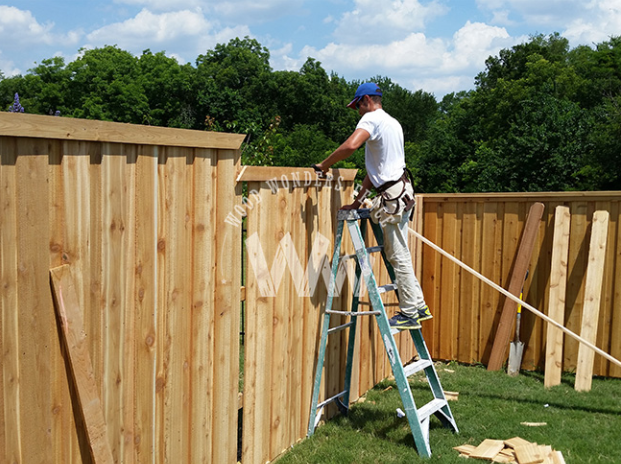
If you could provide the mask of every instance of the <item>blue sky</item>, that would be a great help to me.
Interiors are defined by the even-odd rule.
[[[58,55],[65,57],[67,63],[77,58],[80,49],[114,45],[138,55],[147,48],[154,52],[164,51],[182,63],[194,63],[197,56],[235,37],[251,36],[270,50],[272,68],[276,70],[298,70],[309,56],[318,60],[326,70],[350,80],[364,80],[377,75],[388,77],[407,89],[431,92],[439,98],[449,92],[472,89],[475,75],[484,70],[484,59],[525,40],[532,34],[558,32],[570,41],[571,46],[596,44],[621,33],[621,0],[396,0],[392,1],[352,0],[184,0],[26,0],[12,1],[0,0],[0,70],[7,76],[25,73],[41,60]]]

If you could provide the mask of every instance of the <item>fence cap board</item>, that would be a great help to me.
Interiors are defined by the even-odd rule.
[[[302,182],[310,178],[314,182],[338,182],[339,178],[343,181],[354,181],[358,169],[331,169],[329,173],[332,175],[332,179],[323,178],[319,178],[312,168],[281,167],[263,166],[251,166],[247,165],[240,168],[237,178],[237,182],[265,182],[274,180],[279,181],[286,179],[291,182],[298,180]]]
[[[584,191],[580,192],[574,191],[568,192],[512,192],[490,193],[438,193],[434,194],[418,193],[417,196],[423,198],[425,202],[430,203],[450,201],[469,202],[497,202],[506,200],[527,202],[542,201],[592,201],[598,200],[607,201],[621,199],[621,191],[602,191],[590,192]]]
[[[239,149],[246,135],[151,126],[61,117],[16,113],[0,112],[0,136],[6,136],[99,142],[126,143],[145,145],[175,146],[196,148]]]

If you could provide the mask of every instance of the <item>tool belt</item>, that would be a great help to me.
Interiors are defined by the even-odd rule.
[[[413,197],[413,189],[412,174],[406,167],[401,177],[394,181],[387,182],[375,188],[375,189],[381,198],[381,205],[386,213],[391,214],[399,214],[403,211],[410,212],[410,220],[412,219],[415,205],[415,200]],[[390,192],[387,191],[398,185],[401,185],[401,190],[397,189],[397,194],[395,195],[394,189]],[[412,186],[412,197],[407,191],[407,186],[408,184]]]

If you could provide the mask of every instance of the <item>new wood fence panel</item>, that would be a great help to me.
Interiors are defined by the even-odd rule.
[[[235,184],[239,152],[242,135],[219,137],[210,134],[157,128],[137,129],[143,138],[140,144],[131,143],[135,126],[62,119],[61,124],[51,118],[22,115],[16,119],[0,113],[0,336],[1,347],[0,462],[91,462],[86,445],[84,426],[74,406],[77,397],[67,380],[69,373],[52,304],[49,276],[49,267],[70,264],[99,395],[102,399],[110,445],[117,462],[163,462],[167,460],[190,462],[237,462],[237,411],[239,266],[241,232],[224,221],[241,197],[241,187]],[[169,147],[160,144],[167,140],[175,142]],[[222,142],[225,149],[211,143]]]
[[[618,221],[621,196],[620,192],[596,192],[586,193],[434,195],[420,195],[418,204],[424,208],[424,235],[496,283],[506,287],[515,259],[516,252],[530,205],[537,201],[544,202],[545,210],[529,267],[530,274],[524,286],[524,300],[547,313],[553,228],[553,217],[556,206],[565,205],[570,208],[571,220],[565,317],[566,326],[575,333],[579,332],[584,296],[584,284],[592,215],[595,210],[609,210],[611,217],[607,256],[604,273],[604,291],[602,297],[597,344],[603,349],[618,356],[620,349],[617,335],[621,321],[617,288],[619,254],[619,242]],[[469,331],[460,324],[461,332],[447,339],[446,334],[451,332],[455,320],[467,320],[462,307],[456,308],[456,298],[470,298],[471,284],[462,272],[457,281],[456,274],[445,269],[444,260],[432,250],[423,248],[422,276],[423,288],[427,301],[433,304],[434,319],[424,327],[424,333],[434,358],[487,363],[503,300],[497,292],[485,284],[480,285],[478,314],[479,328],[476,348],[461,342],[462,334]],[[527,311],[522,312],[521,338],[526,344],[522,367],[530,369],[542,369],[545,363],[545,324]],[[565,336],[563,370],[575,369],[577,359],[578,343]],[[480,235],[480,264],[468,262],[473,256],[466,244],[472,242],[470,228]],[[603,359],[596,359],[595,375],[618,375],[618,371]],[[475,203],[482,214],[466,214],[474,207],[465,207],[466,203]],[[462,233],[461,250],[457,247],[454,237]],[[455,286],[461,297],[451,295]],[[463,215],[459,226],[459,214]],[[477,337],[472,329],[473,340]]]
[[[246,185],[251,197],[261,198],[248,212],[247,241],[248,264],[246,292],[246,326],[244,376],[244,397],[242,459],[244,463],[263,462],[273,459],[306,435],[314,379],[320,326],[326,301],[335,226],[335,210],[344,204],[343,193],[329,185],[309,186],[293,186],[288,172],[282,170],[284,177],[278,176],[279,184],[251,181]],[[330,336],[325,358],[320,400],[336,393],[342,388],[347,330]],[[333,303],[333,308],[347,310],[350,304],[350,284],[346,279]],[[336,412],[331,406],[323,418],[328,418]],[[331,326],[340,324],[339,318],[332,317]]]

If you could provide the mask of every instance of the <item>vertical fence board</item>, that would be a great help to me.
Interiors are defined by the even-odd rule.
[[[440,345],[439,357],[446,359],[454,359],[456,352],[457,335],[455,332],[458,308],[458,296],[454,290],[459,287],[458,266],[443,257],[442,262],[441,280],[443,284],[440,289],[441,295],[441,304],[443,309],[439,318],[440,328],[439,339],[447,340]],[[450,203],[443,206],[443,249],[453,256],[459,256],[459,246],[457,242],[460,236],[459,224],[456,217],[457,203]]]
[[[615,242],[615,252],[610,254],[613,258],[609,271],[613,276],[613,299],[611,311],[612,313],[611,317],[610,330],[611,337],[610,344],[610,354],[619,360],[621,357],[621,336],[618,335],[621,333],[621,269],[620,265],[621,261],[621,206],[619,201],[613,203],[616,207],[616,211],[611,215],[611,219],[615,224],[615,228],[610,232],[613,234]],[[621,367],[608,363],[608,369],[607,374],[616,377],[621,377]],[[601,371],[600,374],[605,374]]]
[[[17,222],[17,250],[18,256],[17,293],[19,360],[19,414],[20,433],[22,437],[22,462],[53,462],[51,435],[52,418],[41,405],[51,405],[52,367],[51,354],[59,346],[48,278],[41,270],[49,267],[48,240],[40,240],[40,236],[49,237],[48,190],[36,187],[47,186],[48,170],[47,146],[45,142],[28,139],[19,144],[16,163],[17,189],[17,201],[21,210]],[[32,388],[37,385],[45,385],[45,388]]]
[[[244,463],[264,463],[268,452],[265,446],[266,438],[266,426],[269,427],[269,419],[270,405],[269,401],[271,372],[270,365],[271,358],[268,346],[271,340],[272,321],[267,297],[261,295],[258,278],[267,279],[266,275],[257,276],[252,268],[252,262],[257,262],[267,252],[266,248],[258,246],[260,237],[269,234],[270,221],[261,221],[259,217],[259,208],[269,207],[270,191],[259,182],[248,184],[248,191],[258,192],[256,198],[259,206],[251,209],[248,214],[246,248],[248,255],[248,267],[246,285],[246,314],[244,376],[242,459]]]
[[[423,247],[421,254],[421,271],[418,276],[425,298],[426,302],[434,316],[431,323],[425,324],[422,330],[432,358],[436,356],[440,346],[436,343],[439,315],[439,308],[441,303],[439,299],[440,267],[441,257],[433,250],[428,247]],[[437,212],[437,208],[440,203],[425,204],[422,197],[418,197],[417,206],[421,211],[420,214],[424,214],[422,234],[438,246],[442,246],[438,227],[441,220],[440,216]],[[426,266],[423,271],[423,262]],[[426,221],[429,215],[430,220]]]
[[[191,421],[190,462],[210,462],[212,454],[212,437],[213,391],[212,386],[215,382],[213,373],[214,365],[214,312],[210,303],[216,284],[211,276],[216,254],[213,238],[216,232],[215,221],[215,172],[216,150],[197,150],[194,165],[193,195],[194,197],[193,268],[192,335],[191,390]]]
[[[241,202],[241,185],[235,183],[237,163],[237,153],[230,150],[218,150],[218,168],[217,189],[216,234],[215,241],[217,253],[215,273],[215,280],[218,284],[215,290],[214,306],[215,310],[215,336],[219,339],[215,346],[214,385],[213,462],[236,462],[238,414],[231,414],[238,409],[237,387],[239,376],[239,336],[240,314],[239,308],[240,294],[240,260],[235,257],[241,256],[239,229],[225,222],[228,214]]]
[[[136,320],[133,333],[135,346],[135,390],[138,401],[135,403],[133,453],[130,460],[139,463],[151,462],[155,446],[154,437],[154,395],[156,387],[155,379],[156,359],[156,315],[160,306],[157,300],[156,260],[157,252],[157,230],[156,226],[157,216],[157,151],[152,148],[146,148],[136,162],[136,223],[135,237],[136,243],[135,296],[135,314]]]
[[[2,353],[2,403],[2,423],[0,427],[5,462],[22,462],[22,436],[20,424],[21,407],[20,396],[20,349],[18,299],[18,251],[16,245],[18,241],[17,215],[17,186],[16,171],[17,149],[14,140],[0,139],[0,289],[0,314]]]
[[[568,267],[567,300],[565,319],[565,326],[576,334],[580,332],[580,322],[582,317],[584,281],[588,257],[588,244],[590,236],[589,229],[589,223],[587,218],[588,206],[587,202],[578,202],[571,205],[570,211],[571,217]],[[575,369],[577,364],[578,343],[571,338],[565,335],[564,340],[563,363],[564,369]]]
[[[287,321],[287,312],[292,310],[288,303],[288,299],[292,289],[290,276],[287,271],[291,264],[291,259],[286,258],[291,252],[292,243],[284,243],[285,235],[290,239],[291,217],[289,210],[289,192],[287,188],[279,188],[273,199],[274,207],[270,209],[268,220],[276,225],[273,237],[274,243],[277,247],[276,254],[273,264],[275,270],[282,272],[282,280],[276,279],[275,284],[280,280],[276,295],[272,300],[272,322],[273,326],[271,351],[272,361],[271,366],[272,372],[270,424],[270,456],[276,456],[281,453],[286,439],[285,420],[283,410],[287,397],[288,356],[287,349],[289,333]]]

